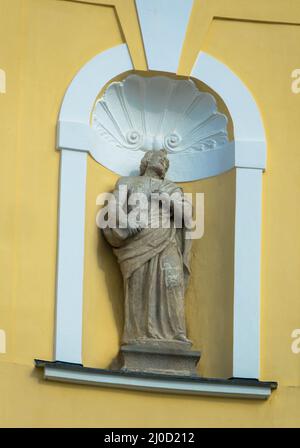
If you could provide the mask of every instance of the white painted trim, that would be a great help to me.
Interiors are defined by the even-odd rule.
[[[61,150],[60,197],[58,246],[56,308],[55,359],[66,362],[81,363],[82,337],[83,278],[84,262],[84,234],[85,212],[86,167],[87,153],[91,148],[93,135],[89,125],[91,113],[96,97],[107,82],[119,74],[133,68],[127,46],[123,44],[99,54],[91,60],[80,70],[71,83],[63,99],[57,129],[57,147]]]
[[[258,107],[250,92],[242,82],[227,66],[206,53],[200,52],[191,74],[204,82],[220,96],[227,106],[233,122],[235,146],[234,168],[236,166],[236,200],[235,233],[234,290],[233,368],[233,377],[259,378],[260,342],[260,261],[262,170],[266,167],[266,145],[265,134],[262,119]]]
[[[87,153],[62,149],[61,154],[60,183],[59,216],[58,243],[57,278],[55,353],[55,359],[66,362],[81,363],[82,335],[82,311],[84,256],[85,201],[86,181],[86,169]]]
[[[145,52],[149,70],[157,70],[176,73],[179,63],[182,48],[193,4],[193,0],[135,0],[141,30],[144,44]]]
[[[219,94],[225,102],[233,120],[235,141],[227,145],[223,154],[212,151],[198,155],[199,159],[193,160],[192,167],[185,161],[178,172],[171,173],[171,178],[178,180],[192,180],[219,174],[237,166],[235,251],[234,330],[234,376],[240,377],[259,378],[259,294],[261,203],[261,177],[266,161],[266,146],[264,130],[260,114],[252,95],[240,80],[228,67],[205,53],[200,53],[193,70],[192,75],[204,82]],[[126,45],[120,45],[97,56],[85,65],[76,76],[68,89],[63,102],[59,119],[57,144],[59,149],[63,149],[62,162],[59,246],[58,262],[56,344],[56,360],[81,363],[82,302],[84,217],[86,155],[81,151],[95,152],[95,136],[89,126],[91,112],[97,95],[106,83],[120,73],[133,68]],[[103,144],[102,149],[101,162],[106,166],[111,155]],[[74,198],[80,199],[76,207],[71,203]],[[191,178],[191,170],[199,174]],[[73,250],[77,257],[69,257]]]
[[[265,150],[266,146],[265,142],[250,140],[246,141],[234,141],[235,149],[235,154],[234,167],[239,168],[248,168],[259,169],[264,170],[266,166],[266,152]]]
[[[170,168],[168,172],[168,178],[176,182],[186,182],[215,176],[234,168],[235,167],[243,167],[264,169],[265,165],[265,156],[264,147],[261,142],[250,141],[252,142],[230,142],[217,150],[191,153],[185,154],[169,154],[170,164]],[[143,154],[139,151],[134,151],[124,148],[119,152],[119,157],[112,157],[112,151],[116,155],[116,149],[112,148],[109,142],[100,139],[96,131],[87,124],[75,122],[64,122],[58,123],[58,139],[61,147],[67,149],[83,151],[89,151],[93,158],[107,168],[117,173],[122,176],[127,176],[133,173],[133,167],[138,167]]]
[[[89,124],[79,122],[63,121],[59,121],[57,127],[57,133],[58,149],[69,149],[75,151],[91,151],[94,146],[94,131]]]
[[[234,268],[234,317],[233,340],[233,376],[243,378],[259,378],[260,356],[260,285],[261,231],[262,183],[262,171],[257,169],[236,168],[236,200],[235,223]]]
[[[170,169],[168,173],[169,179],[178,182],[191,181],[217,175],[236,167],[243,167],[264,169],[266,164],[266,146],[262,122],[257,106],[248,90],[235,74],[223,64],[205,53],[200,53],[192,73],[196,77],[210,86],[223,98],[233,119],[234,126],[235,140],[219,150],[213,151],[198,152],[194,154],[170,154]],[[134,151],[124,148],[118,152],[113,148],[109,142],[99,138],[98,134],[90,125],[90,118],[95,99],[97,95],[105,83],[118,74],[119,70],[126,71],[133,69],[126,46],[120,45],[101,54],[92,59],[78,74],[72,82],[64,98],[60,114],[57,132],[57,147],[88,151],[99,163],[121,175],[126,176],[133,173],[133,166],[138,166],[142,155],[140,151]],[[101,70],[101,64],[107,65],[110,60],[109,69]],[[100,79],[99,73],[104,73],[104,80]],[[115,66],[112,62],[116,57]],[[120,68],[118,68],[118,61],[120,61]]]
[[[48,380],[67,382],[106,387],[111,387],[144,391],[191,395],[199,395],[236,398],[267,399],[271,394],[271,387],[266,385],[265,387],[252,385],[227,384],[217,383],[212,381],[198,382],[187,379],[165,378],[152,378],[122,375],[117,373],[113,374],[109,374],[94,372],[83,372],[85,371],[58,368],[50,366],[45,366],[44,371],[44,378]]]
[[[91,116],[92,109],[97,96],[106,83],[119,74],[133,69],[133,67],[127,46],[126,44],[122,44],[98,54],[84,65],[74,78],[68,88],[64,97],[59,116],[59,122],[73,122],[89,124]],[[62,147],[58,138],[58,148]]]
[[[192,71],[191,75],[197,78],[206,84],[216,92],[220,96],[227,106],[233,122],[234,130],[234,138],[235,142],[249,143],[253,142],[262,144],[260,148],[265,159],[266,155],[266,144],[264,128],[261,116],[255,100],[248,89],[237,75],[236,75],[224,64],[205,52],[200,52]],[[261,162],[261,154],[259,160],[259,165]]]

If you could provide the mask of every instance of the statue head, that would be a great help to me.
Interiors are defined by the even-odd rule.
[[[159,177],[163,179],[169,167],[169,161],[167,157],[167,152],[164,148],[160,150],[151,150],[146,152],[141,161],[140,168],[140,175],[142,176],[146,173],[147,169],[150,169],[156,173]]]

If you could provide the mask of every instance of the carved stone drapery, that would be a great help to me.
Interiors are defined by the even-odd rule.
[[[187,202],[182,190],[179,186],[164,178],[169,166],[166,150],[151,150],[144,155],[140,167],[140,176],[121,177],[117,183],[107,209],[102,209],[103,218],[113,212],[117,218],[110,221],[109,216],[103,229],[104,236],[112,247],[120,266],[123,277],[125,319],[121,350],[124,369],[186,375],[196,374],[196,366],[201,354],[191,350],[191,341],[187,338],[185,318],[184,298],[190,272],[191,239],[187,237],[186,228],[190,226],[190,217],[182,213],[188,209],[191,210],[191,204]],[[158,195],[164,199],[168,198],[168,206],[161,206],[154,198]],[[146,221],[140,221],[145,206],[140,195],[148,204]],[[127,217],[130,213],[139,218],[133,222]],[[126,223],[117,211],[122,209],[126,218]],[[179,212],[181,217],[180,222],[174,218]],[[126,187],[126,195],[122,193]],[[137,194],[140,199],[136,202]]]

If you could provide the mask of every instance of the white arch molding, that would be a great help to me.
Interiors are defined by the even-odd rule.
[[[259,379],[260,273],[261,198],[262,178],[266,157],[266,146],[264,130],[260,114],[252,95],[238,77],[225,65],[206,53],[200,52],[192,72],[193,76],[211,87],[224,101],[233,120],[235,139],[218,158],[211,152],[203,153],[203,157],[197,177],[193,171],[186,171],[184,180],[193,180],[220,174],[232,168],[236,168],[236,189],[234,282],[233,377]],[[58,120],[57,147],[61,152],[60,196],[57,286],[55,353],[55,360],[81,364],[84,244],[86,164],[87,152],[93,151],[94,137],[90,122],[91,115],[97,95],[108,81],[122,73],[133,69],[127,46],[123,44],[99,54],[85,65],[74,78],[65,95]],[[155,69],[164,71],[165,59],[160,63],[158,58],[155,63]],[[152,47],[152,59],[155,54],[155,42]],[[247,239],[243,233],[247,227]],[[140,7],[144,0],[139,0]]]

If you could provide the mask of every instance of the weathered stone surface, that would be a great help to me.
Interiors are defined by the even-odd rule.
[[[140,201],[135,199],[137,194],[142,194],[149,207],[146,216],[146,223],[137,224],[127,219],[125,228],[122,214],[118,213],[115,227],[109,226],[103,229],[104,236],[113,248],[119,262],[124,281],[125,309],[125,319],[122,343],[122,351],[124,362],[124,369],[145,371],[174,373],[186,375],[195,374],[195,366],[200,357],[200,353],[191,351],[191,341],[187,338],[184,305],[184,297],[190,273],[189,261],[192,241],[186,238],[186,224],[183,214],[184,206],[191,207],[186,201],[182,189],[164,178],[169,165],[166,151],[160,151],[148,151],[141,161],[140,176],[132,176],[119,179],[114,190],[115,208],[132,212],[137,216],[145,216]],[[169,207],[160,206],[156,207],[152,200],[154,195],[160,195],[169,200]],[[175,224],[175,215],[180,210],[181,225]],[[122,194],[125,188],[126,194]]]
[[[123,364],[122,370],[131,371],[138,371],[174,375],[189,376],[193,376],[197,375],[197,364],[200,360],[201,352],[191,350],[188,348],[173,348],[172,343],[170,349],[167,344],[162,346],[150,344],[141,344],[139,345],[125,345],[121,347],[121,352]]]

